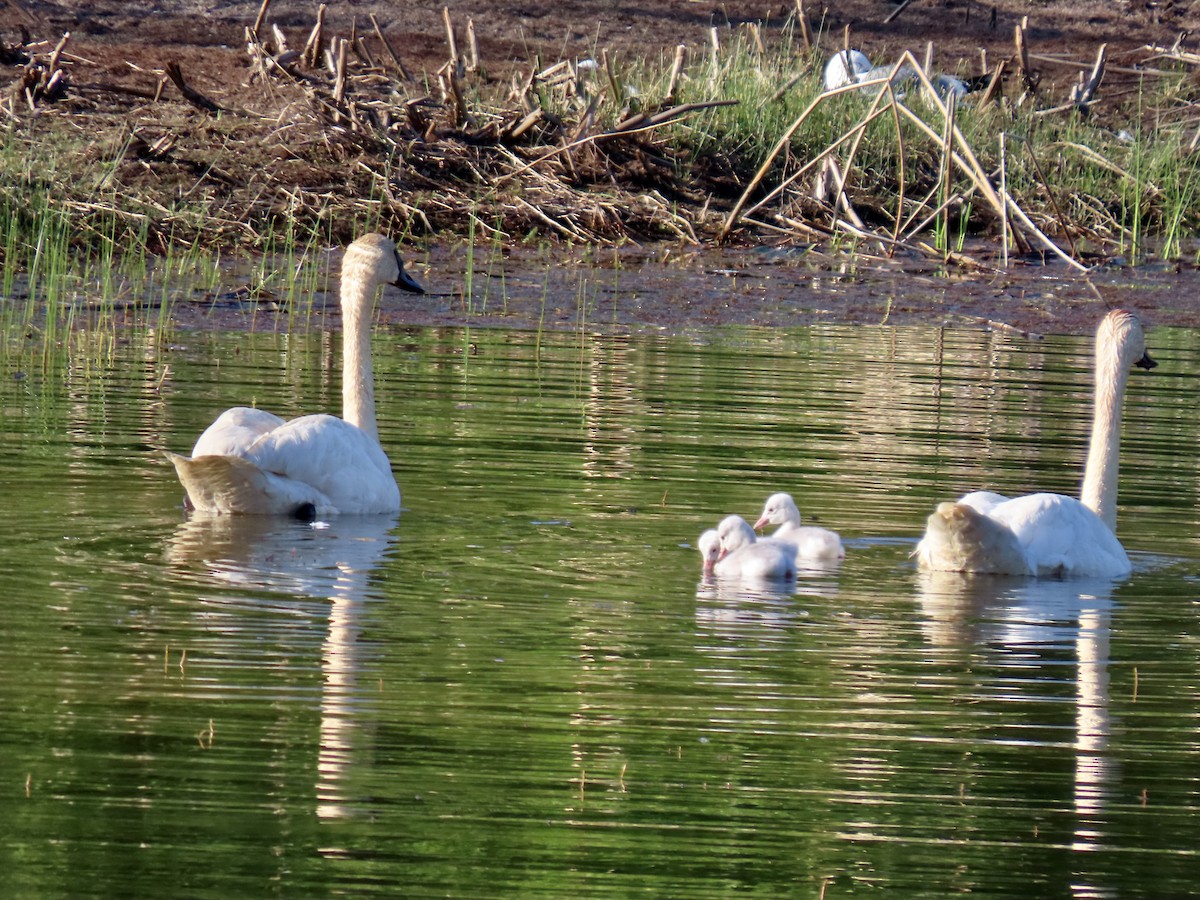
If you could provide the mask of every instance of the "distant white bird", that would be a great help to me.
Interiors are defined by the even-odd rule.
[[[414,293],[425,292],[405,271],[394,242],[379,234],[368,234],[349,245],[342,264],[340,299],[343,317],[343,418],[325,414],[308,415],[287,421],[261,410],[237,406],[220,415],[199,438],[190,457],[167,452],[187,493],[188,501],[196,511],[213,514],[285,514],[308,518],[338,514],[384,514],[400,510],[400,494],[387,457],[378,441],[370,339],[371,314],[378,287],[388,283]]]
[[[826,92],[854,84],[890,78],[894,87],[901,88],[920,82],[916,70],[908,65],[902,65],[892,75],[893,66],[873,67],[867,57],[858,50],[842,50],[832,55],[826,63],[823,73],[823,80]],[[928,77],[938,95],[944,99],[951,94],[960,98],[969,92],[970,88],[967,82],[949,75],[937,73]]]
[[[858,50],[844,50],[834,53],[828,60],[823,71],[823,81],[826,90],[832,90],[861,81],[861,77],[871,70],[872,66],[868,57]]]
[[[802,525],[800,513],[792,497],[786,493],[775,493],[767,499],[762,514],[753,526],[754,531],[768,524],[774,524],[779,526],[772,535],[772,539],[784,541],[795,545],[797,561],[812,560],[831,560],[844,558],[845,552],[840,537],[836,532],[820,527]]]
[[[921,568],[939,571],[958,571],[1010,575],[1113,578],[1127,574],[1131,568],[1126,552],[1115,535],[1120,429],[1123,402],[1131,367],[1152,368],[1155,364],[1146,352],[1142,326],[1136,316],[1124,310],[1113,310],[1101,322],[1095,339],[1095,389],[1092,431],[1080,499],[1049,493],[1036,493],[1011,499],[989,492],[969,493],[956,502],[942,502],[928,519],[926,530],[914,553]]]

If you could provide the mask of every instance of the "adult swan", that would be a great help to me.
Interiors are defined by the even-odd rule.
[[[378,286],[390,284],[411,292],[424,293],[424,289],[406,273],[394,243],[380,234],[367,234],[348,246],[342,265],[340,298],[343,320],[343,419],[323,413],[286,420],[260,409],[233,407],[219,416],[199,438],[190,457],[168,452],[193,509],[208,514],[287,514],[309,519],[332,514],[387,514],[400,510],[400,494],[387,457],[378,441],[369,328]]]
[[[1142,327],[1136,316],[1124,310],[1113,310],[1102,321],[1096,334],[1093,425],[1080,500],[1054,493],[1037,493],[1011,499],[989,492],[969,493],[955,502],[942,502],[928,519],[926,531],[914,554],[924,569],[995,574],[1070,577],[1119,577],[1130,572],[1130,562],[1115,533],[1121,411],[1131,366],[1150,368],[1157,364],[1146,353]]]

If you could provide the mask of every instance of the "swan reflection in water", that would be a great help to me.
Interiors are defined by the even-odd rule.
[[[720,577],[710,573],[703,576],[697,586],[695,614],[698,632],[721,645],[774,643],[779,639],[778,631],[794,626],[808,614],[796,601],[806,597],[832,597],[838,595],[841,561],[835,559],[798,566],[795,577],[778,579],[749,577]]]
[[[242,587],[264,589],[292,596],[329,601],[328,626],[322,645],[322,687],[317,772],[317,814],[322,818],[340,818],[354,814],[343,786],[351,761],[361,707],[358,688],[360,615],[367,601],[381,598],[370,577],[396,541],[397,515],[339,517],[313,524],[267,516],[195,516],[180,524],[168,541],[168,562],[187,570],[191,578],[200,577]]]
[[[942,646],[994,646],[1048,651],[1071,648],[1076,666],[1074,809],[1076,817],[1073,850],[1095,850],[1104,847],[1104,807],[1113,790],[1113,765],[1106,751],[1110,731],[1108,670],[1113,589],[1118,582],[1106,579],[1071,579],[1057,580],[964,575],[959,573],[918,571],[919,602],[926,618],[922,628],[931,644]],[[1059,681],[1062,673],[1056,669],[1043,674],[1045,681]]]

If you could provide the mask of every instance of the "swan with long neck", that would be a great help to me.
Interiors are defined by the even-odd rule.
[[[771,536],[773,540],[785,541],[797,546],[796,560],[836,560],[844,558],[845,552],[839,535],[831,530],[816,526],[802,526],[800,512],[792,496],[786,493],[775,493],[767,499],[762,514],[752,527],[756,530],[768,524],[774,524],[778,526]]]
[[[1136,316],[1124,310],[1113,310],[1102,321],[1096,333],[1093,422],[1080,499],[1049,493],[1037,493],[1011,499],[989,492],[974,492],[954,502],[942,502],[928,519],[925,533],[914,553],[921,568],[939,571],[957,571],[990,574],[1069,577],[1121,577],[1132,569],[1127,554],[1115,535],[1121,414],[1131,367],[1152,368],[1156,363],[1147,355],[1142,325]]]
[[[375,297],[380,287],[388,283],[407,291],[424,294],[423,288],[406,273],[394,243],[380,234],[368,234],[354,241],[346,250],[342,266],[340,296],[343,321],[343,418],[317,413],[286,421],[266,411],[245,407],[230,408],[215,420],[196,442],[190,457],[167,452],[187,493],[188,504],[199,513],[293,515],[305,518],[338,514],[386,514],[400,510],[400,493],[388,459],[378,440],[370,337],[370,327]]]

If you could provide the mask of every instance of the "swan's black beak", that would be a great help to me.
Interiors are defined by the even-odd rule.
[[[413,293],[422,294],[426,293],[424,288],[409,275],[401,265],[398,279],[392,283],[394,286]]]
[[[1151,358],[1147,351],[1135,364],[1135,366],[1148,370],[1152,369],[1159,364]]]

